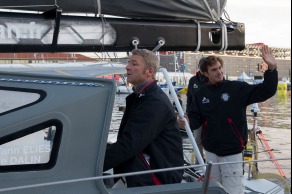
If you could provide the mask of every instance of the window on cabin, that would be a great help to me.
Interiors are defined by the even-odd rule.
[[[15,91],[0,90],[0,97],[1,95],[0,104],[0,113],[3,113],[32,103],[36,101],[40,98],[40,94],[35,93],[31,93]]]
[[[45,164],[50,161],[50,157],[52,150],[52,146],[54,142],[54,136],[56,132],[56,126],[52,126],[25,136],[9,142],[2,145],[0,145],[0,166],[28,165],[33,164]]]
[[[27,90],[27,92],[24,88],[23,91],[17,90],[19,89],[4,88],[0,88],[0,97],[1,95],[0,102],[0,115],[2,115],[12,111],[15,110],[31,105],[41,100],[43,92]]]
[[[43,170],[51,168],[55,165],[60,142],[62,127],[62,123],[57,120],[49,120],[49,121],[33,124],[29,127],[24,128],[16,123],[15,127],[11,127],[11,133],[7,134],[8,129],[2,131],[8,135],[0,136],[0,173],[7,172],[13,172],[33,170]],[[21,114],[22,109],[29,108],[36,104],[40,103],[46,97],[46,93],[44,91],[31,89],[4,87],[0,87],[0,116],[6,116],[8,120],[10,117],[14,117],[13,113],[17,114]]]
[[[20,171],[33,170],[41,170],[48,169],[55,165],[61,137],[62,125],[60,121],[56,120],[51,120],[19,131],[15,133],[0,138],[0,172]]]

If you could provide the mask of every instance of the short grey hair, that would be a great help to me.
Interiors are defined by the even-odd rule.
[[[154,52],[151,51],[146,49],[135,49],[132,51],[132,55],[138,55],[143,57],[145,61],[146,67],[147,68],[153,68],[154,71],[153,78],[155,78],[155,76],[158,70],[160,65],[160,61],[159,59]]]

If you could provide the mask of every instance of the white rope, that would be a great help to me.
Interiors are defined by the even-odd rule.
[[[201,46],[201,37],[202,39],[201,34],[202,34],[201,30],[201,26],[200,22],[197,22],[198,32],[198,40],[197,47],[195,51],[196,52],[198,52]]]
[[[228,36],[227,27],[225,23],[221,22],[220,23],[222,34],[222,39],[221,37],[222,46],[220,50],[221,51],[226,51],[228,47]]]
[[[225,47],[224,51],[227,50],[227,49],[229,45],[228,38],[228,33],[227,26],[228,25],[224,24],[225,34]]]

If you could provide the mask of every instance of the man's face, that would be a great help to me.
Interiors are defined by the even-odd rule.
[[[132,55],[130,58],[126,67],[127,73],[127,79],[128,83],[130,83],[134,85],[134,87],[145,82],[145,81],[153,79],[152,78],[152,72],[153,74],[152,68],[146,69],[145,61],[143,57],[139,55]]]
[[[224,80],[223,73],[223,68],[220,62],[218,60],[216,63],[211,66],[208,67],[208,72],[204,72],[204,74],[207,78],[208,77],[210,83],[214,85],[215,84],[217,84]]]

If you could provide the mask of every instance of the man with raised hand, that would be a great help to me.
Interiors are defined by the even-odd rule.
[[[246,109],[250,104],[262,102],[272,97],[277,92],[278,79],[277,64],[274,56],[271,50],[267,45],[262,46],[262,58],[268,65],[268,69],[264,74],[264,82],[256,85],[250,85],[244,82],[224,80],[223,73],[223,68],[224,62],[220,57],[214,56],[207,57],[201,65],[200,69],[207,78],[210,81],[198,91],[192,102],[188,115],[191,129],[195,130],[202,125],[201,141],[205,151],[206,160],[215,163],[229,162],[227,164],[213,166],[211,174],[214,179],[222,184],[226,191],[230,194],[244,194],[243,173],[243,164],[242,166],[243,157],[242,153],[247,143],[247,126]]]

